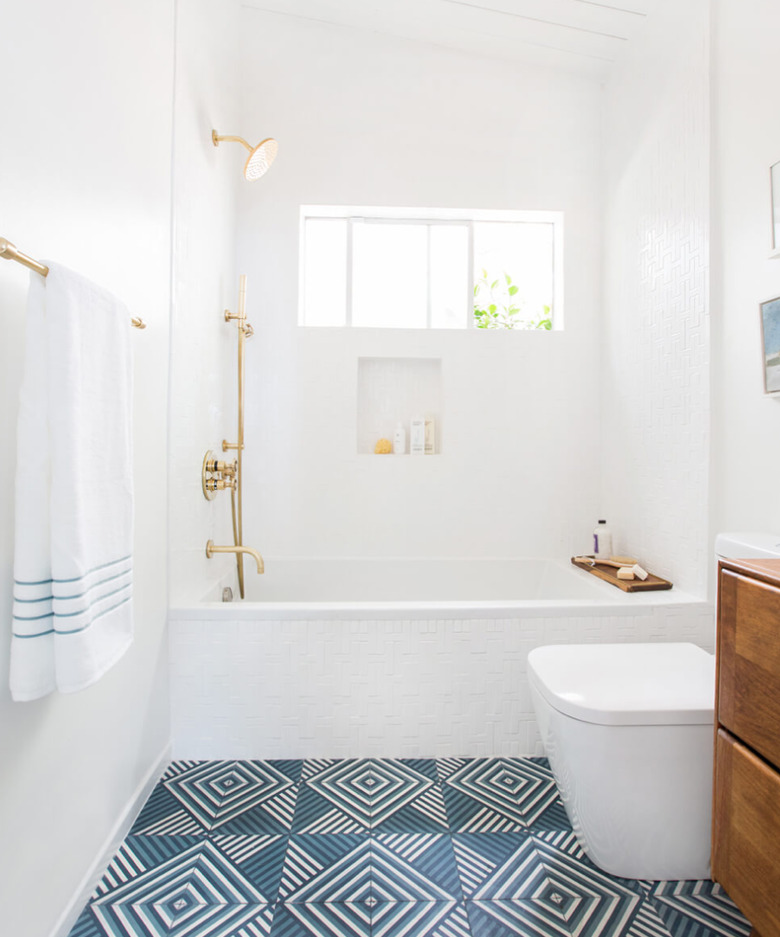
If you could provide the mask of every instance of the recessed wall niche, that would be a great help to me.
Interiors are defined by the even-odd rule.
[[[405,453],[409,453],[411,420],[417,416],[434,418],[435,424],[435,454],[442,452],[441,358],[379,357],[359,357],[358,362],[357,389],[357,453],[362,454],[373,454],[378,440],[384,438],[393,441],[397,423],[403,424],[406,438]]]

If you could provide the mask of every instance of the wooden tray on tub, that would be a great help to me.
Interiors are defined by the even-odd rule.
[[[649,573],[647,579],[622,580],[617,577],[617,568],[597,562],[593,565],[589,562],[578,557],[572,557],[571,561],[573,565],[619,588],[625,592],[638,592],[668,590],[673,587],[672,582]]]

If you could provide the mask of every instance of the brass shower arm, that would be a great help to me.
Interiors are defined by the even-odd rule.
[[[239,142],[251,153],[254,148],[242,137],[234,135],[221,135],[216,132],[216,130],[212,130],[212,139],[214,146],[218,146],[220,142],[224,141],[227,142]]]

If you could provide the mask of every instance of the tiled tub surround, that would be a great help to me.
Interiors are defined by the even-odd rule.
[[[521,756],[542,754],[526,673],[528,651],[543,644],[660,641],[690,641],[712,652],[715,620],[712,607],[673,591],[629,596],[574,569],[575,579],[597,588],[588,598],[534,599],[496,602],[280,602],[208,603],[170,611],[170,647],[174,756],[188,758],[252,758]]]
[[[720,887],[710,881],[652,882],[620,879],[600,871],[584,855],[569,825],[545,759],[443,759],[295,760],[173,763],[153,792],[71,932],[70,937],[178,937],[207,934],[211,937],[341,937],[508,937],[520,934],[530,937],[747,937],[750,927]]]

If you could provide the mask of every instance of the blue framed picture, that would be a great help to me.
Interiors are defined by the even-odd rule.
[[[780,297],[760,304],[762,332],[762,342],[764,362],[764,390],[766,394],[780,394]]]

